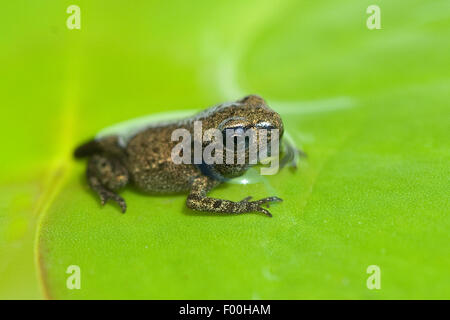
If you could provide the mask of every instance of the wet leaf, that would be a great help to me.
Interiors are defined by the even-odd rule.
[[[7,119],[13,119],[2,127],[7,154],[0,160],[2,193],[0,271],[2,278],[16,279],[28,274],[22,288],[14,291],[12,282],[0,288],[2,296],[37,296],[38,281],[46,297],[59,299],[78,298],[234,299],[349,298],[449,298],[449,257],[447,253],[449,222],[448,209],[448,129],[449,73],[442,67],[448,64],[448,13],[439,9],[440,2],[412,1],[407,9],[400,3],[381,3],[383,30],[368,30],[365,25],[367,1],[284,2],[278,5],[271,1],[211,3],[151,3],[142,1],[126,10],[109,2],[107,12],[101,3],[81,3],[82,30],[68,31],[62,23],[66,7],[48,2],[21,12],[14,4],[5,4],[13,13],[1,23],[9,26],[14,21],[28,21],[33,28],[18,27],[4,42],[0,54],[8,80],[2,82]],[[272,219],[259,214],[228,216],[192,212],[185,207],[185,196],[148,197],[130,188],[121,193],[130,207],[124,216],[114,204],[102,207],[84,179],[85,163],[72,160],[72,148],[105,127],[127,119],[160,112],[198,109],[255,92],[266,98],[282,116],[291,139],[308,153],[295,172],[286,169],[274,176],[268,176],[248,184],[227,184],[213,191],[211,195],[238,201],[249,194],[257,198],[276,195],[285,201],[271,206]],[[381,270],[381,290],[368,290],[366,267],[377,264]],[[79,265],[81,272],[81,290],[69,290],[66,285],[68,266]],[[37,263],[37,281],[30,265],[33,258]],[[45,14],[46,21],[38,20],[39,13]],[[14,269],[16,262],[26,267]]]

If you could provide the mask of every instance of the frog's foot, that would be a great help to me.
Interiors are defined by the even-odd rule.
[[[243,204],[246,209],[245,213],[246,212],[258,212],[263,213],[269,217],[272,217],[272,214],[266,209],[261,206],[266,205],[269,209],[271,201],[272,202],[279,202],[284,201],[280,198],[275,196],[269,197],[254,201],[248,201],[253,197],[249,196],[251,197],[247,197],[239,202],[239,203]]]
[[[95,191],[98,195],[100,199],[102,207],[103,206],[110,200],[114,201],[120,206],[122,213],[126,213],[127,206],[125,200],[120,196],[112,191],[109,190],[102,186],[96,177],[89,177],[89,184],[93,191]]]
[[[187,207],[193,210],[213,212],[225,214],[238,214],[256,212],[264,213],[266,216],[272,217],[271,213],[266,209],[261,206],[268,205],[272,202],[279,202],[283,200],[277,197],[269,197],[254,201],[249,201],[253,198],[250,196],[245,198],[237,202],[224,199],[219,199],[208,197],[207,193],[218,183],[206,176],[201,176],[194,180],[190,193],[186,201]]]
[[[89,159],[87,171],[87,177],[90,187],[99,195],[102,205],[104,205],[110,200],[117,202],[121,209],[122,213],[125,213],[127,207],[124,199],[114,192],[125,186],[128,182],[128,173],[125,168],[118,159],[108,157],[99,155],[94,155]]]
[[[103,206],[109,201],[107,200],[112,200],[114,201],[120,206],[122,213],[126,213],[127,206],[125,200],[120,196],[111,191],[104,189],[98,192],[101,202],[102,206]]]

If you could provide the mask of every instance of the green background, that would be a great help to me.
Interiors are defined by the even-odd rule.
[[[449,212],[450,44],[450,5],[448,1],[367,1],[363,0],[325,1],[16,1],[4,1],[0,6],[0,78],[2,155],[0,159],[0,299],[25,298],[83,299],[96,298],[209,299],[285,299],[314,298],[413,299],[450,298]],[[212,196],[238,200],[250,194],[256,198],[277,195],[286,201],[271,207],[272,220],[261,215],[221,216],[190,211],[184,207],[185,196],[147,197],[129,188],[122,193],[130,208],[124,216],[113,204],[102,208],[84,180],[84,162],[75,162],[71,156],[74,147],[103,128],[123,120],[159,112],[199,109],[227,100],[234,100],[252,92],[261,95],[281,114],[290,137],[309,154],[296,171],[285,170],[249,185],[229,184],[211,192]],[[381,30],[368,30],[366,8],[373,3],[381,6]],[[66,8],[73,3],[81,7],[81,30],[68,30]],[[366,285],[368,265],[378,265],[381,270],[381,290],[369,290]],[[81,290],[67,290],[67,266],[78,265],[81,269]]]

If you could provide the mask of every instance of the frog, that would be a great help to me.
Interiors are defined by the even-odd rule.
[[[283,122],[280,115],[268,106],[267,102],[260,96],[252,94],[235,101],[218,104],[187,118],[142,125],[126,138],[117,134],[111,134],[91,139],[77,147],[74,152],[75,159],[87,158],[86,178],[89,186],[99,196],[102,207],[110,200],[117,203],[124,214],[127,209],[126,201],[119,195],[119,191],[131,184],[145,194],[154,195],[187,193],[186,206],[193,211],[227,214],[260,213],[272,218],[268,209],[270,204],[284,201],[275,195],[252,201],[252,195],[238,201],[214,198],[207,195],[211,190],[230,179],[243,175],[252,165],[248,163],[220,163],[214,164],[174,163],[171,152],[177,142],[171,139],[172,131],[182,128],[192,133],[195,121],[201,121],[203,132],[212,128],[219,128],[223,131],[230,128],[251,128],[257,131],[263,129],[268,130],[277,129],[281,141],[284,131]],[[296,169],[296,158],[300,151],[291,145],[288,145],[286,155],[280,163],[282,167],[288,162]]]

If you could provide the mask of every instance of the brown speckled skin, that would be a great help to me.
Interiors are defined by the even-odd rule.
[[[255,201],[250,201],[250,196],[238,202],[207,197],[207,193],[225,179],[241,175],[248,169],[249,165],[210,165],[206,173],[194,164],[175,164],[171,158],[171,150],[179,141],[171,142],[171,134],[175,129],[184,128],[190,131],[193,138],[193,127],[194,121],[202,120],[203,132],[210,128],[226,129],[237,125],[253,129],[255,124],[263,122],[269,123],[273,128],[278,129],[281,137],[283,133],[283,125],[280,116],[268,107],[266,103],[260,96],[251,95],[235,102],[218,105],[208,109],[190,118],[179,121],[150,126],[141,130],[128,141],[125,147],[121,147],[118,143],[118,137],[111,136],[97,140],[93,140],[79,147],[75,152],[75,157],[89,157],[87,172],[87,177],[90,186],[99,196],[103,205],[110,199],[114,200],[120,205],[122,212],[126,212],[126,203],[116,192],[131,182],[139,189],[145,192],[156,194],[178,193],[182,192],[189,193],[186,203],[188,207],[194,210],[224,213],[236,213],[259,212],[271,216],[268,210],[261,205],[282,200],[276,197],[270,197]]]

